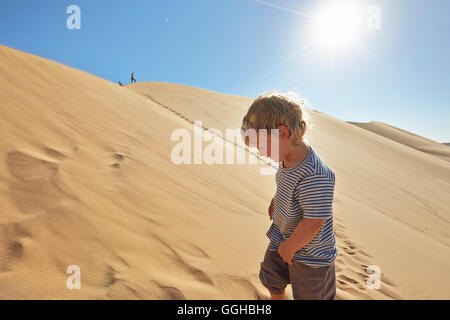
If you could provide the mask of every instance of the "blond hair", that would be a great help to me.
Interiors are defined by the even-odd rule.
[[[307,106],[307,102],[293,93],[283,94],[273,92],[261,94],[258,98],[254,100],[243,119],[241,130],[246,132],[249,128],[257,131],[261,129],[267,129],[268,134],[272,129],[276,129],[280,126],[286,126],[289,131],[289,147],[294,148],[300,145],[306,133],[307,126],[302,108]]]

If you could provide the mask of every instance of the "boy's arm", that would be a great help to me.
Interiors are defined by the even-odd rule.
[[[268,209],[268,212],[270,220],[272,220],[272,216],[274,209],[274,202],[275,196],[274,196],[270,203],[270,205]]]
[[[317,234],[326,219],[316,219],[304,218],[299,222],[294,231],[289,238],[280,245],[280,255],[288,260],[286,262],[290,263],[292,258],[296,252],[312,241]]]

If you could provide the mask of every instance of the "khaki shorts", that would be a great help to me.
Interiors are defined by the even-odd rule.
[[[261,282],[271,293],[278,294],[283,292],[289,283],[292,287],[292,292],[294,300],[334,300],[336,293],[335,267],[334,262],[331,265],[318,267],[312,267],[303,263],[295,261],[291,265],[284,262],[278,252],[267,249],[265,254],[264,259],[261,263],[261,267],[259,275]]]

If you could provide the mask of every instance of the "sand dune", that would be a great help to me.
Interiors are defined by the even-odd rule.
[[[238,128],[243,115],[252,99],[227,95],[181,85],[161,83],[140,83],[122,87],[80,71],[38,57],[0,46],[0,157],[0,298],[132,299],[265,299],[269,296],[258,280],[259,264],[267,244],[265,233],[270,224],[267,214],[267,206],[275,191],[274,177],[259,174],[266,165],[175,165],[171,160],[171,151],[176,142],[171,141],[171,132],[180,127],[193,133],[193,120],[202,120],[205,128]],[[309,142],[336,172],[336,195],[334,207],[339,254],[337,262],[338,299],[449,298],[450,243],[449,226],[450,164],[446,161],[385,138],[314,110],[311,114],[312,129]],[[378,265],[383,273],[381,290],[369,290],[365,283],[368,276],[365,270],[370,265]],[[78,265],[81,270],[81,290],[69,290],[66,286],[68,265]]]
[[[447,161],[450,161],[450,149],[442,144],[437,142],[420,136],[399,128],[380,122],[372,121],[367,123],[352,122],[348,122],[365,129],[397,142],[413,148],[426,153],[430,154]]]

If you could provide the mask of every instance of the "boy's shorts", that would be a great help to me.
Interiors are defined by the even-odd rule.
[[[295,261],[290,265],[283,261],[278,252],[272,251],[267,248],[264,259],[261,263],[261,267],[259,275],[261,282],[271,293],[278,294],[283,293],[287,284],[291,284],[293,296],[294,300],[334,300],[336,295],[336,287],[335,268],[334,261],[331,265],[318,267],[312,267],[301,262]]]

